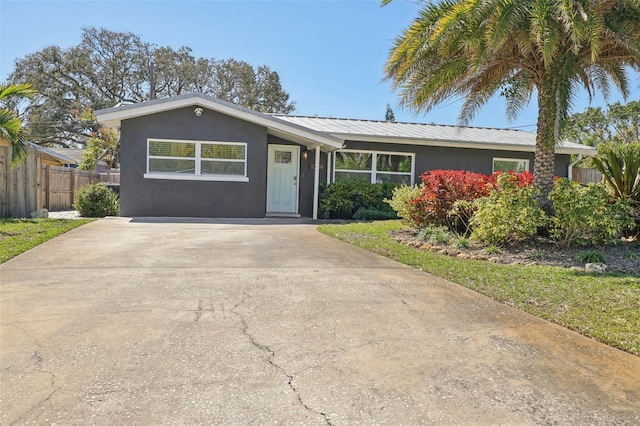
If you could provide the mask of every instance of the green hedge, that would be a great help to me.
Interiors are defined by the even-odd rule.
[[[376,211],[375,215],[381,215],[388,214],[388,217],[396,218],[395,212],[388,204],[384,202],[384,199],[392,197],[393,190],[398,184],[372,184],[366,181],[354,180],[340,181],[327,186],[323,184],[320,189],[320,217],[327,219],[353,219],[357,212],[362,209],[366,210],[366,213],[360,213],[360,217],[367,215],[367,221],[375,214],[370,211]]]

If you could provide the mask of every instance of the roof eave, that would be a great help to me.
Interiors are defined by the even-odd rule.
[[[94,112],[98,121],[108,127],[116,128],[121,126],[121,121],[189,106],[198,106],[209,109],[250,122],[265,127],[269,134],[280,137],[305,145],[310,148],[320,145],[324,151],[339,149],[343,146],[344,140],[338,137],[306,128],[277,118],[273,116],[250,110],[200,94],[191,94],[123,106],[108,109],[98,110]]]
[[[31,142],[27,142],[27,145],[33,147],[38,151],[44,156],[51,159],[54,163],[55,162],[62,164],[77,164],[76,160],[64,155],[58,153],[45,147],[43,147]]]
[[[509,151],[531,152],[535,152],[535,145],[528,145],[490,142],[468,141],[445,139],[436,140],[419,138],[403,138],[388,136],[339,133],[335,135],[349,141],[355,141],[381,143],[391,143],[412,145],[433,146],[455,148],[460,148],[479,149]],[[560,145],[554,150],[558,154],[572,154],[595,155],[597,151],[590,147],[567,147]]]

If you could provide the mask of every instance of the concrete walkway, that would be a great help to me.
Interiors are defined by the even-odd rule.
[[[0,266],[0,424],[88,424],[107,425],[226,424],[345,425],[484,424],[599,425],[640,423],[640,359],[497,303],[453,284],[319,234],[313,225],[283,225],[279,221],[233,222],[108,218],[80,227]]]

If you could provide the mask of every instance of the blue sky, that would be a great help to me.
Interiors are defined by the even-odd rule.
[[[195,56],[220,59],[233,58],[257,65],[266,65],[279,73],[284,88],[296,103],[295,114],[368,119],[384,119],[386,104],[391,104],[397,120],[456,125],[460,102],[452,100],[426,114],[403,110],[397,103],[398,96],[383,79],[383,67],[393,41],[418,13],[419,7],[414,1],[397,0],[382,8],[378,0],[307,1],[303,0],[223,1],[117,1],[18,1],[0,0],[0,79],[5,81],[16,60],[49,45],[68,47],[80,43],[81,28],[85,26],[104,27],[114,31],[129,31],[141,36],[143,41],[163,46],[190,46]],[[490,102],[470,125],[488,127],[521,127],[525,130],[534,131],[536,118],[535,101],[512,123],[505,118],[503,101],[498,98]],[[575,112],[581,112],[588,106],[586,95],[576,101]],[[632,100],[640,99],[639,80],[635,79]],[[597,97],[591,105],[606,105],[601,97]],[[615,93],[611,101],[622,100]]]

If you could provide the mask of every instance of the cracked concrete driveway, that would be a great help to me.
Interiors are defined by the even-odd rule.
[[[153,220],[117,218],[99,220],[72,231],[0,266],[0,384],[0,424],[139,424],[320,424],[344,425],[477,424],[640,424],[640,359],[505,306],[456,285],[319,234],[313,225],[286,225],[279,222],[227,223],[199,220]]]

